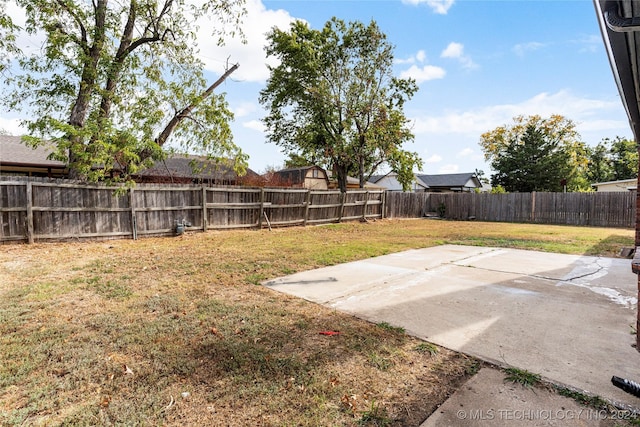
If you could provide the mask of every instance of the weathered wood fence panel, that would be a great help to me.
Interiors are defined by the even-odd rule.
[[[410,193],[401,198],[403,204],[407,206],[424,201],[422,213],[443,213],[444,218],[458,220],[476,219],[482,221],[521,222],[549,224],[635,228],[636,192],[547,193],[532,193],[485,194],[467,193],[416,193],[410,201],[405,200]],[[395,195],[388,195],[389,201],[386,217],[394,217],[396,207],[391,208],[390,205],[395,202]]]
[[[413,193],[395,192],[386,192],[385,213],[385,217],[394,218],[418,218],[422,217],[426,214],[425,207],[430,193]]]
[[[26,184],[18,183],[14,183],[10,185],[0,185],[0,235],[5,241],[18,240],[24,240],[28,237],[27,222],[27,205],[27,188]]]
[[[206,188],[205,186],[204,191],[206,195],[206,218],[207,222],[204,228],[209,229],[216,229],[254,227],[259,227],[261,223],[261,218],[263,206],[263,199],[262,190],[251,188]]]
[[[172,233],[175,229],[178,222],[186,222],[200,228],[203,221],[203,193],[201,187],[189,186],[180,187],[168,186],[143,186],[139,185],[129,191],[133,209],[136,235],[151,235]]]
[[[186,225],[186,230],[196,230],[303,225],[382,217],[384,210],[384,191],[353,191],[344,195],[337,191],[312,191],[304,189],[289,189],[191,186],[187,185],[138,185],[133,188],[127,188],[80,184],[67,181],[49,182],[45,180],[0,177],[0,242],[85,238],[116,238],[174,234],[178,223]]]
[[[309,194],[307,217],[307,224],[317,224],[337,222],[341,220],[341,209],[343,198],[341,191],[311,191]]]

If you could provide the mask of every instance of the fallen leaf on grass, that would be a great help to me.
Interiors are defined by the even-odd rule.
[[[353,394],[355,395],[343,395],[341,398],[341,402],[345,407],[354,412],[356,411],[357,401],[357,395]]]
[[[100,402],[100,406],[104,407],[105,408],[109,406],[111,399],[111,397],[107,395],[108,396],[103,396],[103,397]]]
[[[340,335],[340,332],[338,331],[332,331],[328,330],[330,331],[323,331],[319,332],[319,334],[329,336],[333,336]]]

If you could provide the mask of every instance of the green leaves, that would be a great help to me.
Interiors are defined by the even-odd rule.
[[[92,180],[106,179],[115,170],[124,180],[141,168],[151,158],[161,156],[161,149],[167,139],[158,140],[159,133],[181,112],[190,107],[165,136],[173,135],[170,143],[179,150],[235,159],[239,169],[246,167],[246,157],[234,143],[229,125],[233,117],[223,96],[207,93],[208,85],[204,77],[202,63],[195,54],[195,18],[208,14],[212,23],[212,35],[222,36],[234,31],[244,13],[244,0],[210,0],[200,8],[188,7],[184,0],[131,0],[127,2],[56,0],[15,0],[26,12],[25,32],[44,35],[45,40],[41,51],[25,54],[11,71],[15,74],[6,80],[8,93],[3,102],[8,107],[15,110],[24,109],[36,118],[29,123],[32,144],[42,139],[56,142],[55,158],[69,161],[73,177]],[[0,72],[5,58],[12,54],[17,29],[0,8],[0,35],[9,35],[0,41]]]
[[[393,48],[374,21],[367,25],[357,22],[348,23],[333,17],[321,30],[313,30],[305,23],[296,20],[287,32],[274,28],[268,36],[270,43],[266,49],[268,55],[276,57],[281,65],[271,68],[271,75],[264,90],[260,93],[260,101],[270,112],[264,119],[270,141],[282,147],[286,153],[312,160],[326,167],[337,171],[340,188],[346,190],[346,174],[357,174],[362,185],[381,165],[386,164],[403,172],[421,164],[416,154],[403,151],[400,146],[413,139],[402,109],[405,102],[418,90],[414,80],[396,79],[392,74]]]
[[[587,161],[585,144],[580,141],[573,122],[560,115],[554,115],[546,119],[536,115],[515,117],[512,125],[499,127],[482,135],[480,144],[495,173],[491,180],[494,186],[501,185],[506,191],[515,192],[548,191],[563,191],[565,186],[572,191],[588,190],[588,185],[583,179]]]

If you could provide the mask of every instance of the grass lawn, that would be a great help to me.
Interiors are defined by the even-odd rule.
[[[259,282],[300,271],[405,250],[449,243],[520,248],[564,253],[615,256],[622,247],[633,247],[633,230],[493,223],[416,220],[385,220],[372,222],[285,229],[196,233],[175,237],[93,242],[78,242],[0,246],[0,425],[128,425],[295,426],[418,425],[479,367],[476,360],[407,336],[400,329],[387,324],[374,325],[332,310],[258,286]],[[339,336],[320,335],[324,330],[340,330]]]

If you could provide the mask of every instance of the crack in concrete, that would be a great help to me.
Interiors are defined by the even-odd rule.
[[[593,276],[597,274],[606,269],[606,266],[601,265],[600,262],[602,259],[601,257],[597,257],[595,262],[594,264],[598,266],[597,270],[592,272],[586,273],[582,275],[574,277],[567,279],[561,279],[562,281],[567,282],[571,282],[577,280],[582,279],[586,277]]]

